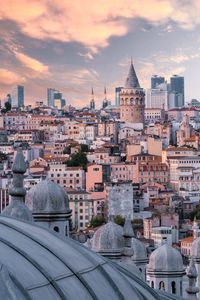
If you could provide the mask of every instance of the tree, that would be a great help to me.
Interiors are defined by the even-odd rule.
[[[98,226],[100,226],[106,223],[106,219],[102,216],[94,216],[96,217],[92,217],[90,221],[90,225],[93,229],[94,228]]]
[[[4,107],[1,111],[1,113],[5,113],[11,110],[11,104],[7,101],[6,103],[5,101]]]
[[[158,210],[152,214],[152,217],[156,216],[160,216],[161,214],[162,213]]]
[[[4,105],[6,110],[6,111],[10,111],[11,109],[11,105],[7,100],[7,103],[6,101]]]
[[[71,159],[68,159],[66,162],[67,166],[72,167],[79,166],[84,168],[85,170],[88,162],[86,154],[83,152],[79,152],[77,153],[72,154]]]
[[[142,225],[143,224],[143,220],[141,219],[134,219],[130,222],[133,224],[138,224]]]
[[[200,208],[197,208],[195,209],[188,214],[189,219],[192,221],[193,221],[195,217],[197,217],[195,218],[199,220],[200,218]]]
[[[88,152],[89,150],[88,145],[84,144],[80,144],[81,148],[81,152]]]
[[[117,215],[114,217],[114,222],[119,225],[122,226],[124,226],[125,222],[125,218],[121,217],[123,216]]]
[[[75,143],[73,143],[69,145],[64,149],[63,154],[71,154],[71,148],[76,146],[79,144]]]

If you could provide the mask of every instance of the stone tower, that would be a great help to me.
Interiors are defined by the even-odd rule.
[[[139,129],[143,129],[144,123],[144,116],[145,98],[145,94],[143,90],[140,86],[137,76],[135,72],[133,64],[131,59],[131,63],[128,75],[125,84],[124,88],[121,90],[120,95],[120,118],[121,122],[125,122],[135,124],[137,125],[135,127]]]

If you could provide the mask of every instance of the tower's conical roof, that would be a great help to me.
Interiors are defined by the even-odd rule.
[[[135,70],[131,59],[131,63],[128,75],[126,79],[125,86],[125,88],[140,88],[140,86]]]

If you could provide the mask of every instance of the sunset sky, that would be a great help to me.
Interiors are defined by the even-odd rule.
[[[103,91],[106,84],[108,97],[114,101],[114,87],[123,86],[132,55],[134,64],[141,86],[145,88],[150,87],[150,77],[155,74],[162,75],[168,78],[173,74],[183,75],[185,79],[185,86],[186,102],[192,98],[200,99],[200,0],[84,0],[62,0],[58,1],[38,0],[2,0],[0,7],[0,97],[4,98],[6,94],[11,92],[12,86],[16,84],[23,84],[25,88],[25,104],[30,104],[38,100],[46,100],[46,90],[48,86],[62,91],[67,103],[77,106],[88,105],[92,85],[99,104],[103,98]]]

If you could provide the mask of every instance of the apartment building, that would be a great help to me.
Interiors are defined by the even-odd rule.
[[[73,191],[67,190],[69,202],[69,206],[72,211],[72,227],[75,231],[84,230],[89,224],[91,219],[94,215],[94,200],[91,199],[91,194],[87,192],[83,191]]]
[[[111,181],[130,181],[135,182],[136,180],[136,164],[134,163],[130,163],[120,162],[122,163],[118,163],[112,164],[110,165],[111,175],[110,177]]]
[[[69,167],[68,168],[66,164],[61,164],[57,165],[51,165],[49,166],[49,170],[47,174],[47,176],[49,179],[65,188],[79,190],[84,190],[85,188],[85,172],[82,167]]]
[[[177,191],[179,191],[180,184],[180,180],[185,181],[181,178],[187,179],[183,177],[188,177],[187,180],[193,180],[191,176],[192,176],[193,172],[192,170],[199,169],[200,167],[200,156],[186,156],[184,157],[170,158],[169,161],[169,167],[170,183],[171,187]],[[185,187],[188,189],[189,189],[189,185]],[[184,184],[184,182],[181,183]]]

